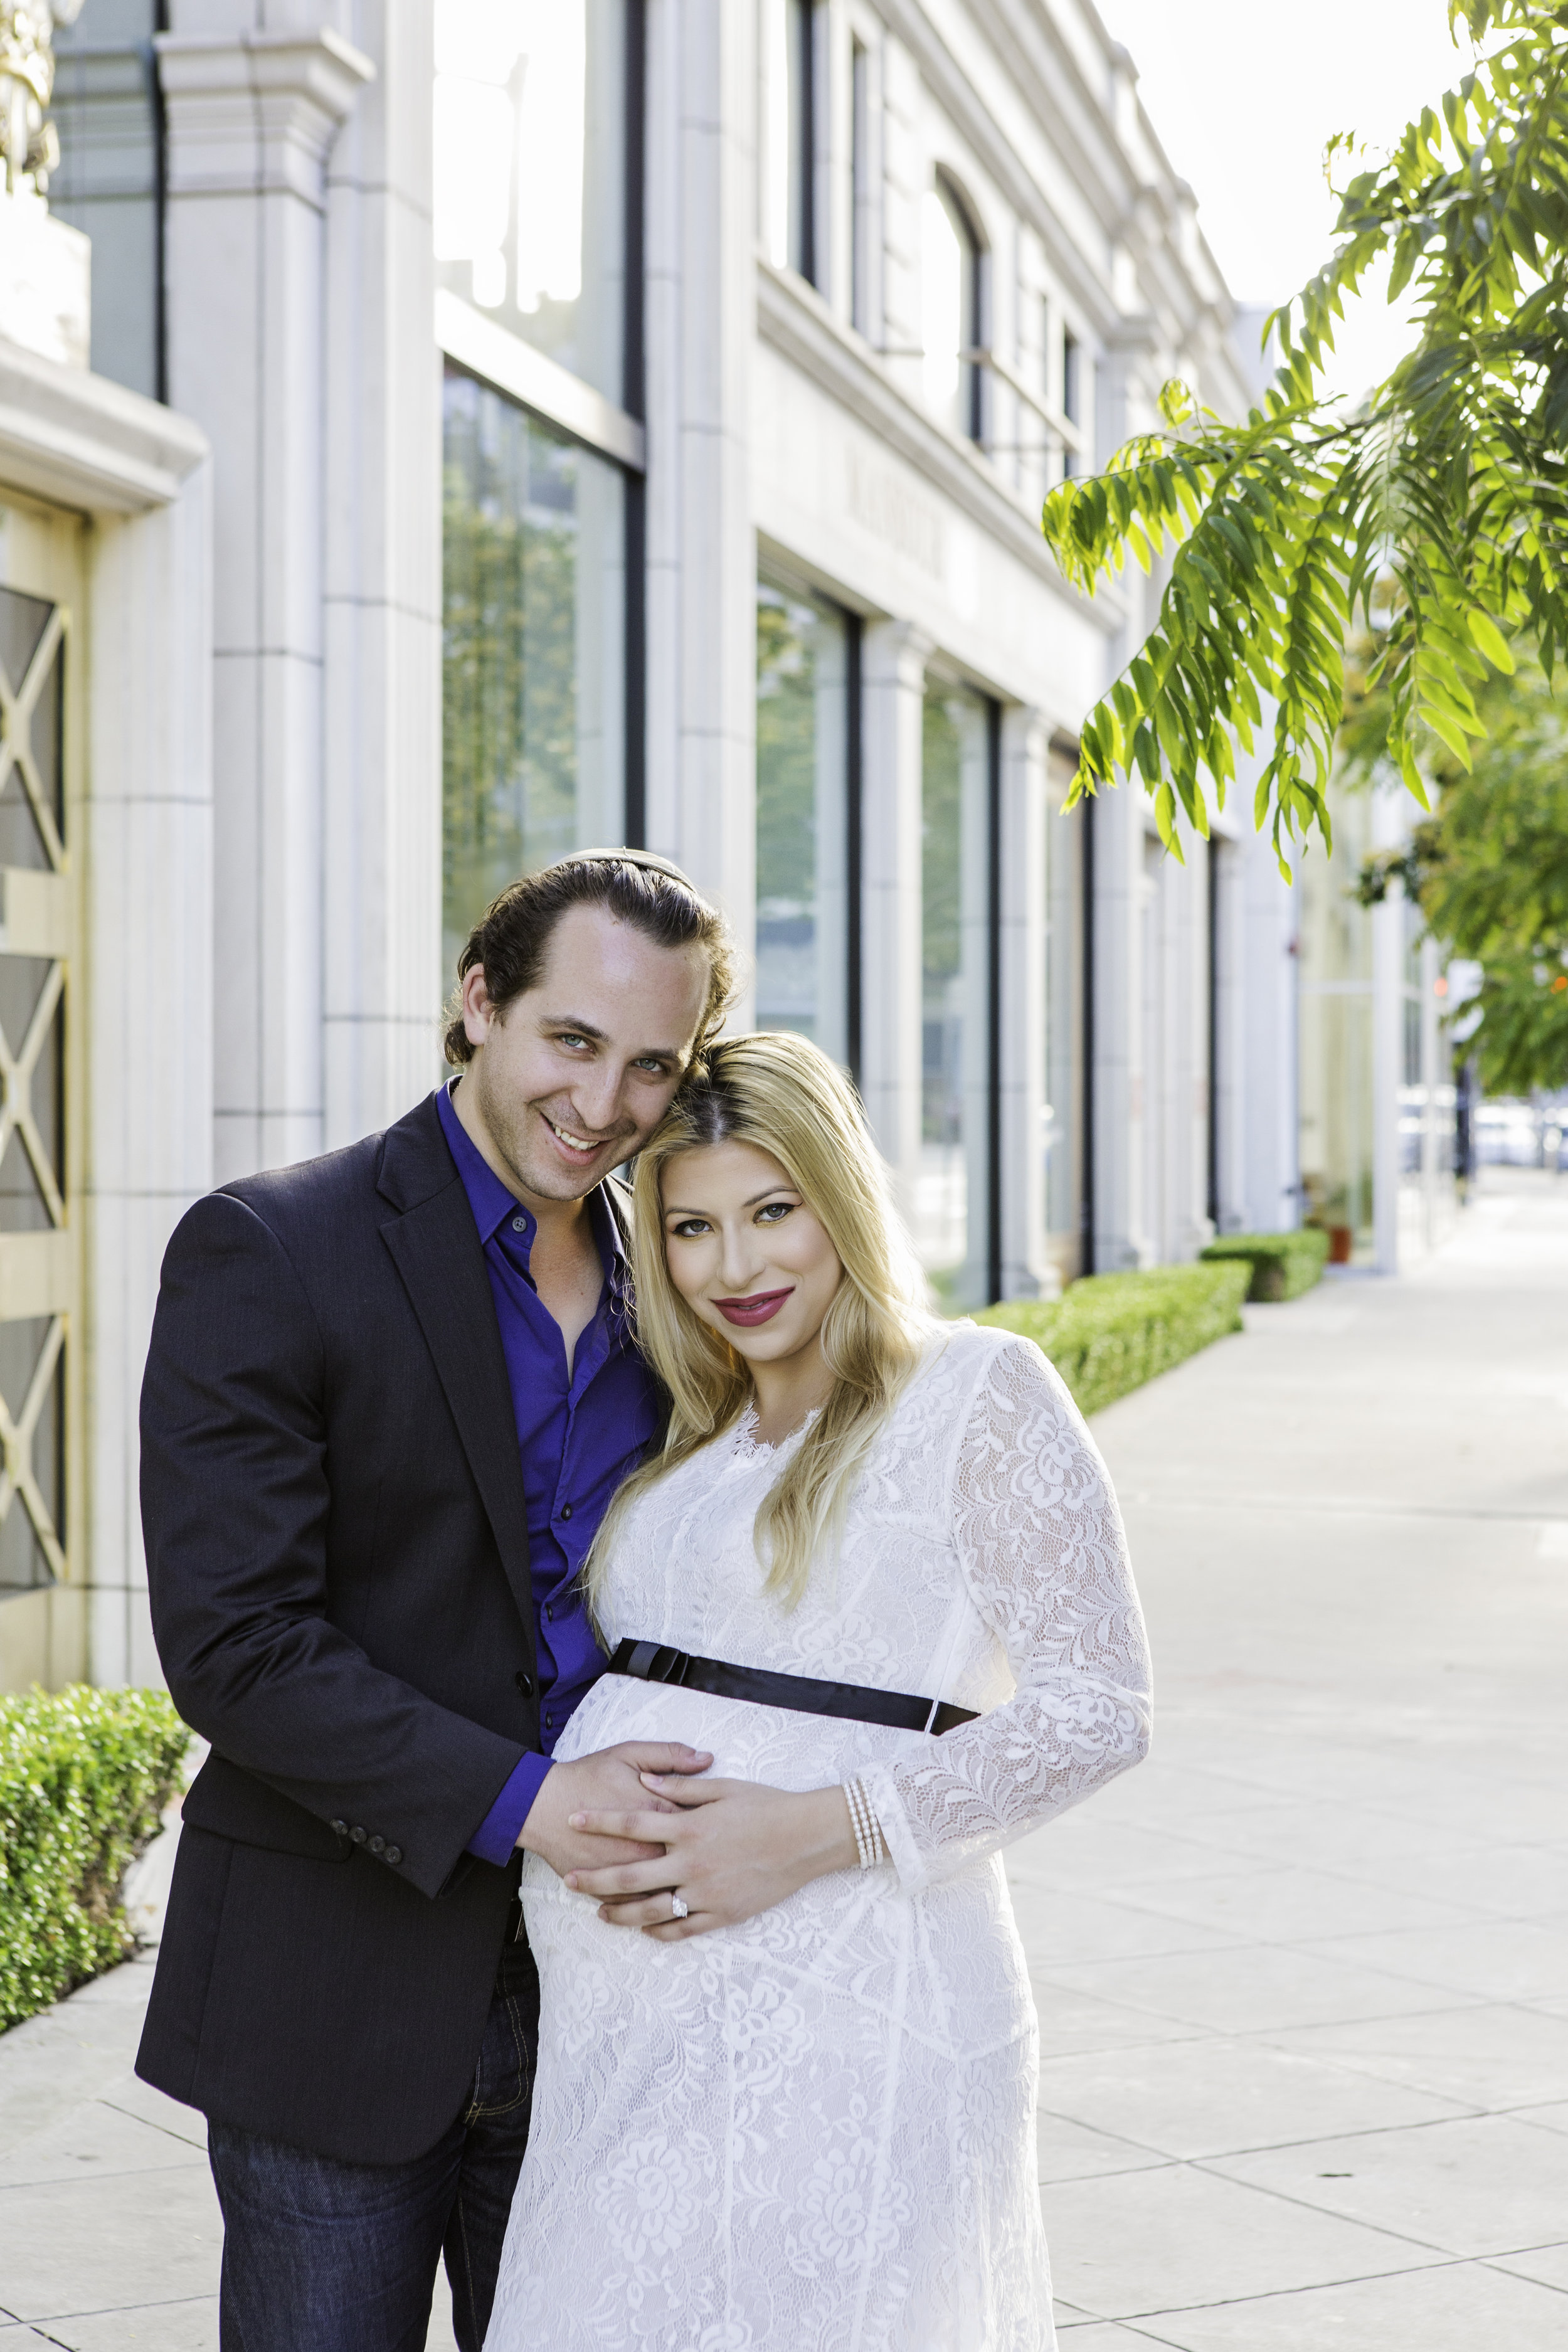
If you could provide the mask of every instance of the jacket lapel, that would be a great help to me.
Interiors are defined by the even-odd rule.
[[[471,1209],[442,1136],[433,1104],[426,1104],[388,1132],[379,1181],[380,1192],[402,1209],[381,1229],[426,1338],[498,1546],[504,1569],[532,1650],[535,1633],[524,1494],[515,1420],[491,1289]]]

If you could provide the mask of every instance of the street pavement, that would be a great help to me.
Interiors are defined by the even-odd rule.
[[[1563,2352],[1568,2346],[1568,1845],[1563,1748],[1568,1641],[1568,1181],[1495,1172],[1439,1256],[1396,1283],[1346,1276],[1289,1306],[1247,1309],[1247,1329],[1104,1412],[1095,1423],[1122,1498],[1157,1661],[1157,1748],[1142,1769],[1012,1852],[1008,1866],[1041,2017],[1040,2171],[1064,2352],[1165,2345],[1189,2352]],[[0,2041],[0,2352],[42,2341],[80,2352],[215,2352],[218,2230],[198,2118],[143,2088],[129,2072],[152,1964],[143,1957]],[[152,1928],[168,1863],[165,1840],[135,1891]],[[428,2346],[452,2345],[443,2289]]]

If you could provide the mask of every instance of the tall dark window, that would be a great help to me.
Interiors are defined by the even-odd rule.
[[[1064,329],[1061,340],[1061,406],[1064,416],[1070,425],[1080,427],[1082,420],[1081,347],[1072,332]],[[1068,444],[1064,449],[1063,467],[1064,477],[1070,478],[1081,471],[1079,451]]]
[[[954,187],[940,173],[923,201],[921,247],[921,302],[924,392],[927,403],[939,418],[959,435],[979,441],[984,430],[983,373],[975,354],[983,343],[984,274],[982,247],[967,209]]]
[[[537,398],[549,412],[554,378],[531,362],[510,393],[449,361],[444,392],[444,945],[448,965],[488,900],[510,880],[586,843],[643,837],[643,508],[641,478],[600,451],[621,448],[642,404],[641,205],[645,0],[519,0],[477,12],[461,0],[436,0],[434,237],[441,285],[602,396],[584,416],[566,400],[573,433],[522,403]]]
[[[851,54],[851,275],[850,305],[851,322],[858,332],[869,335],[871,329],[871,258],[875,220],[872,175],[870,57],[863,43],[853,41]]]
[[[939,1299],[948,1312],[961,1313],[986,1301],[993,1287],[992,1175],[995,1123],[995,1075],[992,1052],[993,1000],[995,982],[994,867],[997,730],[993,705],[977,692],[932,680],[927,687],[923,710],[921,902],[922,1030],[921,1149],[914,1218],[916,1246]]]
[[[765,228],[769,256],[777,267],[792,268],[814,284],[819,282],[816,185],[819,100],[818,30],[814,0],[766,0]]]
[[[1086,863],[1090,803],[1085,802],[1068,814],[1064,806],[1077,761],[1053,750],[1048,767],[1045,826],[1046,983],[1047,992],[1042,1148],[1045,1163],[1045,1212],[1047,1252],[1065,1285],[1083,1271],[1082,1199],[1086,1174],[1088,973],[1084,935]]]
[[[855,908],[851,896],[858,708],[857,619],[825,600],[763,577],[757,589],[756,845],[756,1016],[759,1028],[797,1030],[847,1066],[855,1058],[850,988]]]
[[[626,488],[621,469],[577,445],[496,390],[448,365],[444,395],[444,954],[447,971],[482,908],[509,881],[587,843],[623,838],[626,759]]]

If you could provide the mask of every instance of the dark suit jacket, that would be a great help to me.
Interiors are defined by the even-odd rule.
[[[350,2160],[392,2162],[421,2153],[455,2119],[470,2084],[517,1874],[467,1856],[465,1847],[539,1727],[533,1613],[518,1440],[494,1307],[473,1214],[429,1099],[383,1135],[306,1164],[243,1181],[203,1200],[182,1220],[166,1254],[142,1404],[142,1493],[154,1632],[174,1703],[214,1750],[191,1788],[138,2073],[217,2119]]]

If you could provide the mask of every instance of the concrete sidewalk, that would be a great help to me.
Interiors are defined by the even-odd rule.
[[[1334,1281],[1290,1307],[1247,1309],[1248,1330],[1100,1415],[1096,1427],[1123,1501],[1155,1650],[1158,1732],[1151,1763],[1014,1856],[1015,1894],[1036,1977],[1043,2038],[1041,2168],[1066,2352],[1163,2343],[1192,2352],[1545,2352],[1568,2347],[1568,1187],[1496,1177],[1442,1255],[1411,1278]]]
[[[1290,1307],[1248,1310],[1248,1329],[1098,1417],[1096,1427],[1123,1497],[1155,1647],[1160,1707],[1157,1753],[1143,1769],[1010,1856],[1016,1902],[1036,1975],[1044,2043],[1040,2162],[1066,2352],[1163,2344],[1194,2352],[1561,2352],[1568,2344],[1568,1848],[1563,1727],[1568,1657],[1568,1186],[1496,1178],[1438,1261],[1399,1283],[1344,1279]],[[149,1967],[137,1961],[0,2041],[0,2352],[42,2341],[86,2352],[215,2352],[217,2231],[197,2118],[147,2092],[129,2074]],[[452,2343],[442,2308],[429,2346]]]

